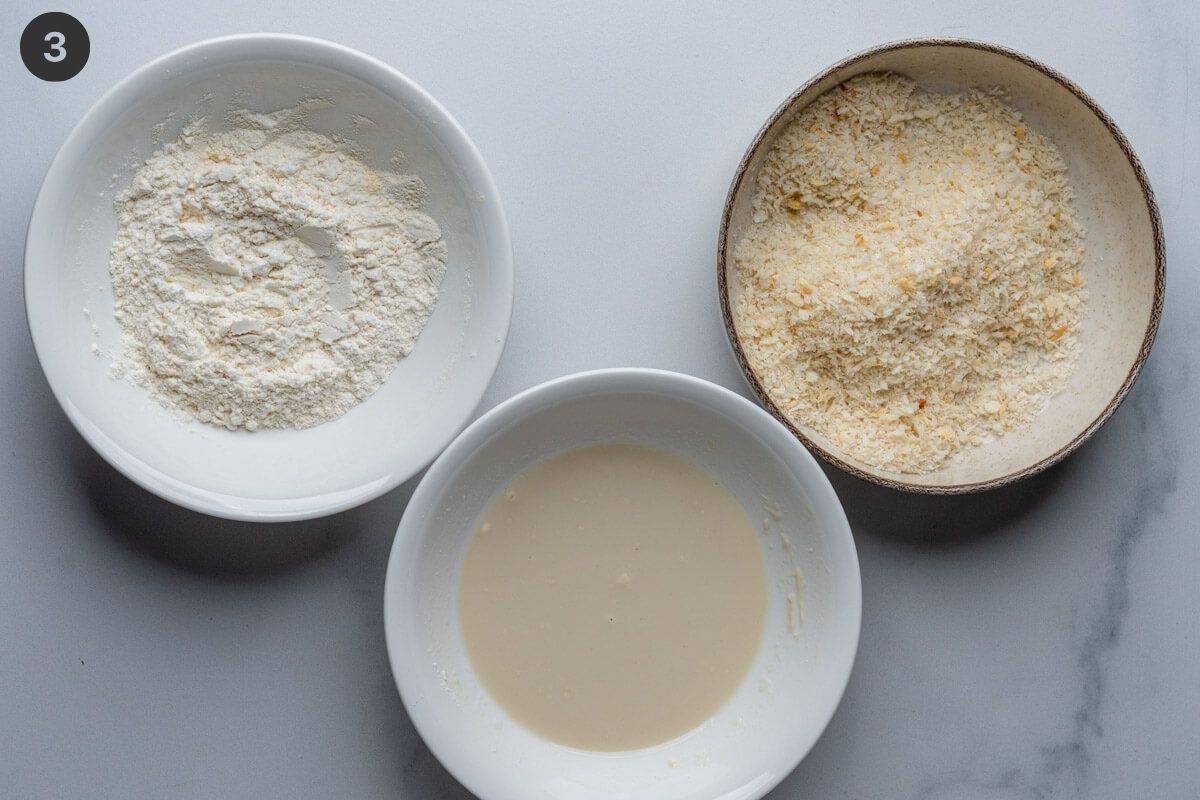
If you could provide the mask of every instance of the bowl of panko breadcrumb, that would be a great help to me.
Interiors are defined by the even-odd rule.
[[[1041,471],[1073,452],[1111,416],[1134,382],[1149,352],[1162,310],[1165,258],[1161,221],[1145,172],[1129,143],[1108,115],[1079,87],[1051,68],[1005,47],[965,40],[921,39],[884,45],[840,61],[798,89],[769,117],[739,164],[724,209],[717,256],[720,303],[732,350],[753,392],[811,451],[851,474],[893,488],[931,494],[956,494],[996,488]]]

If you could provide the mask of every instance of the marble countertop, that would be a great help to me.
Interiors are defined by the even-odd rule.
[[[717,317],[712,269],[721,203],[735,164],[760,122],[794,88],[829,62],[880,41],[919,35],[982,37],[1031,53],[1075,79],[1116,118],[1144,160],[1161,205],[1168,241],[1168,305],[1153,355],[1126,403],[1096,438],[1062,465],[1010,489],[965,498],[918,498],[883,490],[829,470],[855,530],[865,590],[859,659],[843,703],[821,742],[771,798],[1039,799],[1048,798],[1195,798],[1200,786],[1200,407],[1195,400],[1200,329],[1200,195],[1191,184],[1200,176],[1200,7],[1193,3],[1044,3],[804,4],[550,3],[318,2],[120,4],[79,0],[68,6],[92,34],[91,63],[69,83],[46,84],[25,73],[14,54],[20,28],[42,8],[0,0],[11,54],[0,87],[5,214],[0,219],[0,366],[0,794],[15,798],[460,798],[467,794],[434,760],[405,717],[386,663],[380,604],[386,556],[412,482],[361,508],[315,522],[259,527],[210,519],[160,502],[113,471],[77,435],[48,392],[26,333],[20,284],[25,222],[45,169],[69,129],[103,90],[154,55],[202,38],[241,31],[278,30],[329,37],[387,60],[432,91],[468,130],[493,168],[512,225],[518,281],[511,338],[484,408],[544,379],[587,368],[636,364],[684,371],[744,391]]]

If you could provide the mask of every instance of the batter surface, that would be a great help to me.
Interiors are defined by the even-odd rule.
[[[466,554],[459,589],[460,627],[472,666],[495,701],[517,721],[546,738],[582,749],[611,751],[641,748],[672,739],[704,722],[724,704],[743,680],[758,651],[766,607],[766,564],[753,525],[737,500],[706,471],[671,454],[642,446],[617,444],[577,448],[533,466],[510,484],[483,513]]]

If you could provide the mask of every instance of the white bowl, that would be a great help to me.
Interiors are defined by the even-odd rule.
[[[461,783],[484,800],[702,800],[759,798],[785,777],[811,748],[830,719],[847,684],[860,633],[861,587],[855,548],[844,513],[825,475],[798,441],[766,412],[734,393],[697,378],[648,369],[618,369],[583,373],[554,380],[517,395],[476,420],[432,465],[410,501],[394,542],[385,587],[385,628],[392,669],[409,715],[434,754]],[[642,443],[679,454],[709,470],[736,496],[754,520],[774,520],[762,539],[771,587],[764,639],[756,661],[735,696],[713,718],[679,739],[648,749],[619,753],[596,753],[569,748],[538,737],[509,719],[484,691],[467,660],[457,621],[457,586],[461,561],[477,518],[491,498],[522,470],[556,453],[584,444],[613,441]],[[803,620],[795,635],[790,631],[786,598],[795,565],[808,581],[802,596]],[[789,550],[782,545],[781,533],[795,545]]]
[[[720,301],[728,337],[747,382],[764,405],[816,454],[851,474],[896,489],[929,494],[959,494],[995,488],[1028,477],[1060,461],[1091,437],[1111,416],[1130,389],[1150,351],[1161,315],[1165,288],[1165,253],[1161,222],[1148,179],[1128,140],[1095,101],[1066,77],[1027,56],[996,45],[966,40],[918,39],[887,44],[859,53],[826,69],[791,95],[772,115],[754,139],[738,167],[726,201],[719,238],[718,271]],[[747,230],[757,174],[780,133],[815,98],[858,74],[895,71],[934,91],[962,91],[969,88],[1001,88],[1034,129],[1048,136],[1063,155],[1076,196],[1076,210],[1086,230],[1083,276],[1089,296],[1081,319],[1079,364],[1062,391],[1029,423],[959,455],[937,470],[923,474],[901,473],[872,466],[829,440],[820,429],[794,424],[763,386],[744,353],[732,312],[741,288],[732,258],[727,257]]]
[[[480,154],[452,117],[425,91],[391,67],[358,52],[326,41],[278,34],[252,34],[210,40],[175,51],[137,70],[102,97],[70,134],[49,169],[32,214],[26,243],[25,286],[27,312],[35,348],[54,394],[79,432],[108,462],[148,490],[188,508],[232,519],[274,521],[310,518],[352,507],[390,490],[425,466],[470,419],[499,361],[511,314],[513,281],[510,239],[496,189]],[[182,420],[136,387],[109,377],[108,361],[91,353],[91,345],[120,352],[120,330],[114,318],[107,263],[116,222],[112,199],[146,157],[174,138],[189,119],[204,114],[218,125],[228,109],[276,110],[310,97],[332,98],[335,105],[311,115],[314,130],[341,133],[363,148],[368,164],[385,168],[397,147],[408,157],[401,170],[420,176],[430,190],[429,213],[439,222],[449,251],[448,269],[437,305],[417,344],[377,393],[342,417],[311,429],[235,432]],[[375,122],[370,126],[352,124],[356,115]]]

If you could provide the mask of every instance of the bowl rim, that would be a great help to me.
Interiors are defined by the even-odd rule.
[[[829,463],[858,478],[895,490],[928,495],[957,495],[996,489],[1042,472],[1070,455],[1094,434],[1112,415],[1125,398],[1140,373],[1152,347],[1162,315],[1165,289],[1165,244],[1160,213],[1147,175],[1131,144],[1113,120],[1093,98],[1067,77],[1053,68],[1016,50],[990,42],[961,38],[911,38],[889,42],[862,50],[830,65],[790,94],[771,114],[755,135],[738,164],[724,203],[718,237],[717,266],[718,296],[727,339],[745,380],[762,405],[811,451]],[[792,111],[803,94],[834,73],[880,54],[898,50],[928,47],[950,47],[978,50],[1006,57],[1044,74],[1072,93],[1102,122],[1125,156],[1137,179],[1151,224],[1155,257],[1155,283],[1150,315],[1138,353],[1121,386],[1100,413],[1067,443],[1048,456],[1030,465],[998,477],[972,483],[929,485],[901,481],[852,465],[818,444],[790,421],[768,394],[749,363],[734,325],[727,281],[728,238],[734,201],[747,175],[750,162],[763,145],[769,129],[782,117]]]
[[[249,522],[285,522],[319,518],[355,507],[385,494],[418,473],[472,420],[498,367],[508,337],[514,300],[514,273],[511,238],[498,189],[483,156],[456,118],[428,91],[390,64],[353,48],[321,38],[286,33],[254,32],[212,37],[169,51],[143,64],[111,86],[86,111],[61,144],[45,173],[29,216],[24,245],[22,290],[28,331],[40,366],[54,397],[76,430],[107,463],[144,489],[182,507],[219,518]],[[399,105],[406,105],[438,124],[439,138],[454,161],[491,202],[477,204],[486,235],[483,245],[489,257],[499,310],[498,345],[469,413],[447,430],[438,445],[416,469],[394,471],[351,490],[282,499],[247,499],[200,489],[149,467],[93,426],[69,399],[57,378],[46,369],[39,341],[39,316],[31,306],[29,288],[33,267],[30,253],[36,229],[52,222],[45,207],[48,187],[61,181],[69,155],[96,135],[95,122],[111,108],[126,104],[144,88],[181,67],[191,70],[197,57],[206,63],[215,49],[222,64],[258,60],[297,61],[341,71],[384,92]]]
[[[745,800],[757,800],[776,786],[805,758],[824,733],[842,701],[857,658],[862,625],[862,579],[856,544],[842,503],[819,462],[766,411],[742,395],[710,381],[680,372],[640,367],[618,367],[578,372],[555,378],[519,392],[480,416],[444,450],[423,476],[408,503],[393,540],[383,590],[384,635],[390,668],[407,715],[432,753],[460,784],[482,799],[507,797],[489,776],[481,775],[470,747],[460,738],[443,735],[436,727],[437,714],[414,679],[413,661],[425,657],[424,651],[410,647],[414,639],[415,619],[403,592],[417,550],[429,535],[416,536],[416,528],[422,525],[443,485],[457,474],[463,462],[518,417],[537,414],[550,405],[578,397],[603,393],[615,386],[615,393],[628,392],[662,395],[700,403],[716,412],[744,413],[743,421],[759,419],[777,442],[798,460],[788,467],[809,493],[828,510],[822,517],[845,560],[850,599],[847,623],[852,643],[828,711],[807,742],[781,757],[779,769],[747,780]],[[604,752],[606,758],[621,756]]]

